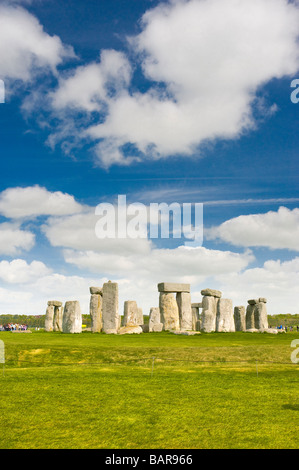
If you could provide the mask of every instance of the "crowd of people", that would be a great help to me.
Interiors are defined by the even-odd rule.
[[[13,323],[9,323],[5,325],[0,325],[0,331],[26,331],[28,327],[28,326],[24,324]]]

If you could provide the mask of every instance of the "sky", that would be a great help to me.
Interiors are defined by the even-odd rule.
[[[79,300],[83,313],[89,313],[89,286],[100,286],[109,279],[119,283],[119,309],[122,314],[124,300],[136,300],[145,315],[159,303],[157,287],[158,282],[183,282],[191,284],[192,302],[200,302],[202,288],[218,289],[236,305],[246,305],[249,298],[267,297],[268,314],[299,313],[299,252],[298,129],[299,104],[293,98],[299,77],[299,2],[282,0],[57,0],[0,0],[0,79],[5,87],[5,101],[0,107],[0,314],[44,314],[48,300]],[[203,242],[188,247],[188,236],[164,238],[130,238],[98,238],[96,206],[106,203],[117,209],[118,195],[125,195],[128,204],[143,203],[147,212],[152,204],[203,204]]]

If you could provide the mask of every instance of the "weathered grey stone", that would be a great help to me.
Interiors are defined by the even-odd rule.
[[[119,329],[118,334],[122,335],[125,334],[139,334],[143,332],[141,326],[137,325],[133,326],[126,326],[122,327]]]
[[[216,323],[216,331],[219,332],[234,332],[235,330],[234,318],[233,311],[233,304],[231,299],[228,299],[220,298],[218,302],[217,308]]]
[[[255,328],[262,330],[264,330],[268,328],[267,310],[266,303],[262,302],[259,302],[259,303],[255,305],[254,316],[255,324]]]
[[[259,302],[267,303],[267,299],[263,297],[260,297],[259,300]]]
[[[143,312],[142,308],[138,307],[137,323],[137,325],[138,325],[142,326],[144,323]]]
[[[201,294],[204,296],[210,296],[218,298],[221,298],[222,294],[222,292],[220,291],[207,288],[208,289],[205,289],[201,290]]]
[[[113,283],[110,281],[103,284],[103,297],[102,312],[103,332],[109,334],[116,333],[120,327],[120,322],[121,320],[119,315],[118,304],[118,283]]]
[[[198,308],[196,309],[202,308],[202,302],[198,303],[192,303],[191,306],[193,308]]]
[[[124,302],[124,317],[123,322],[124,326],[134,326],[138,325],[138,307],[136,301],[130,300],[128,300]]]
[[[98,333],[102,331],[102,296],[99,294],[91,294],[90,301],[90,305],[91,327],[91,332],[94,333]]]
[[[254,305],[258,303],[259,301],[259,299],[252,299],[248,300],[248,302],[249,305]]]
[[[62,330],[63,312],[63,307],[56,307],[55,305],[54,310],[53,329],[53,331],[57,332],[61,332]]]
[[[179,330],[180,328],[179,317],[179,313],[178,306],[173,294],[171,293],[160,292],[159,301],[159,305],[161,316],[161,321],[163,324],[163,329],[168,331],[171,330]]]
[[[249,304],[246,309],[246,318],[245,316],[246,323],[246,330],[252,329],[255,328],[255,320],[254,318],[255,304]]]
[[[50,332],[53,331],[54,310],[54,305],[48,305],[47,310],[46,308],[45,323],[45,330],[46,332]]]
[[[157,307],[153,307],[150,309],[149,318],[149,331],[151,332],[154,325],[162,323],[161,322],[160,309]]]
[[[217,310],[218,298],[217,299],[213,296],[204,296],[202,301],[202,305],[201,326],[201,331],[208,333],[212,332],[216,330],[216,314]]]
[[[171,333],[178,335],[184,335],[189,336],[198,335],[202,334],[200,332],[192,331],[184,331],[180,330],[182,331],[172,331]]]
[[[200,330],[201,332],[201,320],[197,320],[196,323],[195,327],[195,331],[199,332]]]
[[[158,291],[161,292],[173,293],[180,292],[190,292],[190,284],[176,283],[159,283],[158,286]]]
[[[48,306],[60,307],[62,306],[62,302],[54,300],[50,300],[49,302],[48,300]]]
[[[178,292],[176,295],[176,300],[178,307],[179,311],[180,329],[181,330],[183,331],[192,330],[192,317],[191,298],[191,294],[188,292]]]
[[[143,333],[149,333],[149,325],[148,323],[146,324],[141,325],[141,326]]]
[[[103,291],[103,288],[101,287],[90,287],[90,294],[93,295],[102,295]]]
[[[266,328],[268,329],[261,330],[261,332],[271,334],[278,334],[278,330],[274,328]]]
[[[191,304],[192,306],[192,329],[193,331],[197,331],[196,328],[197,323],[200,319],[199,312],[199,308],[193,306],[198,304]]]
[[[260,333],[260,330],[259,330],[255,328],[249,328],[251,329],[246,329],[246,332],[249,333]]]
[[[82,333],[82,317],[80,305],[79,301],[68,301],[65,303],[63,316],[62,329],[63,333]]]
[[[153,325],[151,331],[154,332],[162,332],[163,330],[163,323],[157,323]]]
[[[234,309],[234,314],[235,330],[238,331],[245,331],[246,329],[245,310],[245,306],[236,306]]]

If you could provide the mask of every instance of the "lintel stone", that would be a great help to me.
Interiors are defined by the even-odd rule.
[[[190,284],[176,283],[159,283],[158,286],[158,291],[161,292],[177,293],[178,292],[190,292]]]

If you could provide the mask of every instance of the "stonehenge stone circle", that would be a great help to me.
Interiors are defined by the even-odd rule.
[[[233,304],[231,299],[219,298],[217,303],[216,326],[216,332],[235,332],[235,327],[233,311]]]
[[[82,333],[82,317],[80,305],[79,301],[67,301],[65,304],[63,316],[62,329],[63,333]]]
[[[103,284],[103,304],[102,311],[103,331],[107,334],[117,334],[120,327],[120,321],[118,301],[118,284],[110,281]]]
[[[234,309],[234,314],[235,330],[238,331],[244,331],[246,330],[245,311],[245,306],[236,306]]]
[[[260,330],[264,330],[268,329],[267,309],[266,305],[267,299],[261,297],[258,299],[252,299],[248,300],[248,305],[246,311],[246,330],[253,329]]]

